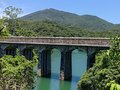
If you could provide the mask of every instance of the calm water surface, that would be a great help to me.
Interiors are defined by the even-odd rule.
[[[86,70],[87,56],[85,51],[83,50],[74,50],[72,53],[72,74],[73,78],[72,76],[72,81],[63,81],[59,80],[60,70],[60,63],[61,55],[59,50],[55,49],[53,49],[51,53],[51,66],[52,74],[51,78],[36,77],[36,84],[35,84],[36,86],[34,90],[77,90],[77,83],[81,76]]]

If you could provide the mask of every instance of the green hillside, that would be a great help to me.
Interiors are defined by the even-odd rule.
[[[109,37],[113,36],[120,35],[120,28],[114,28],[109,30],[98,32],[100,31],[92,31],[80,28],[68,26],[62,24],[54,23],[56,22],[44,21],[19,21],[19,23],[18,27],[16,31],[16,35],[19,36],[36,36],[40,37],[42,36],[57,37]]]
[[[53,9],[47,9],[39,11],[38,11],[27,15],[20,18],[23,20],[27,20],[38,21],[50,21],[59,23],[65,25],[73,27],[77,27],[83,29],[98,31],[102,31],[110,29],[115,26],[113,25],[115,24],[113,24],[102,19],[98,17],[90,15],[80,15],[82,16],[75,14],[71,13],[57,10]]]

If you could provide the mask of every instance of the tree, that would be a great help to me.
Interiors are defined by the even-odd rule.
[[[0,20],[0,36],[10,36],[10,35],[7,29],[7,25],[5,24],[3,20]]]
[[[9,19],[15,19],[19,16],[18,15],[22,13],[22,9],[11,6],[9,6],[5,8],[4,12],[8,20]]]
[[[34,80],[34,75],[33,68],[36,64],[37,62],[37,58],[39,58],[35,55],[35,51],[33,54],[34,54],[33,60],[28,60],[23,56],[21,56],[18,54],[15,56],[14,57],[9,55],[6,55],[1,58],[0,59],[0,90],[31,90],[33,86]]]
[[[22,12],[22,9],[11,6],[9,6],[5,8],[4,12],[5,16],[3,18],[6,24],[7,22],[8,24],[8,28],[10,32],[12,35],[16,35],[16,29],[18,26],[18,19],[17,19],[19,14],[23,13]]]

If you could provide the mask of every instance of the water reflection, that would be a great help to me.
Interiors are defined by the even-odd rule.
[[[43,78],[37,77],[37,83],[36,81],[37,84],[35,88],[35,90],[50,90],[50,84],[51,80],[49,78],[45,78],[41,77]]]
[[[87,69],[87,55],[86,51],[82,50],[79,50],[77,49],[73,51],[72,54],[72,76],[74,76],[74,77],[71,79],[75,79],[73,78],[75,77],[75,78],[80,77],[78,79],[79,81],[79,79]]]
[[[53,77],[54,75],[53,79],[54,77],[59,78],[60,72],[60,68],[61,58],[61,54],[59,50],[55,49],[54,48],[51,52],[51,72]]]
[[[37,83],[36,81],[37,84],[34,90],[77,90],[77,82],[69,81],[63,81],[56,79],[50,78],[52,79],[46,78],[45,78],[41,77],[43,78],[39,77],[37,79]]]
[[[85,51],[74,50],[72,53],[72,81],[63,81],[59,80],[60,70],[60,66],[61,54],[59,50],[55,49],[53,49],[51,55],[51,68],[52,72],[51,70],[52,73],[51,78],[36,77],[36,86],[35,90],[77,90],[77,83],[81,76],[86,70],[87,59],[87,55]]]

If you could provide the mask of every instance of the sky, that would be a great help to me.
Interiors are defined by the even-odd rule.
[[[60,10],[69,12],[74,13],[80,15],[86,15],[86,14],[90,15],[94,15],[99,17],[112,23],[116,24],[120,24],[120,0],[0,0],[0,16],[2,16],[2,13],[5,7],[12,6],[19,8],[21,8],[23,11],[22,15],[26,15],[33,12],[45,9],[52,8]]]

